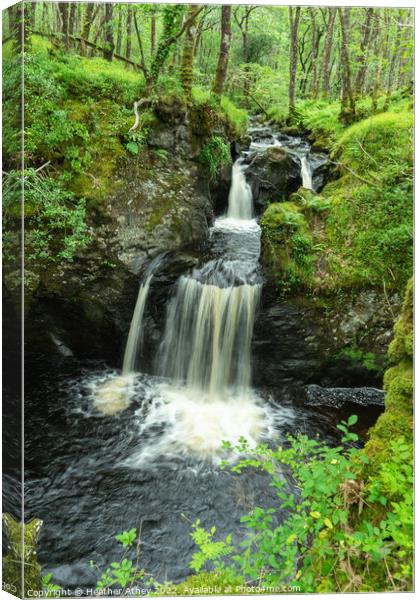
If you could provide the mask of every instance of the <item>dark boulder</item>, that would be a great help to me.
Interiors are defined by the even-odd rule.
[[[278,201],[286,200],[289,194],[298,189],[301,182],[301,167],[299,159],[291,155],[285,150],[278,146],[269,146],[264,153],[256,152],[248,155],[245,160],[245,164],[249,164],[246,174],[246,178],[252,189],[254,202],[259,213],[263,211],[268,203]]]

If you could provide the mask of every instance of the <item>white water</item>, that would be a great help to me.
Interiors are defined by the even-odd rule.
[[[240,158],[232,165],[232,181],[228,201],[228,217],[233,219],[246,220],[251,220],[253,215],[252,204],[252,192],[249,184],[247,184],[244,172],[246,168],[242,163],[242,159]]]
[[[146,279],[140,286],[138,296],[131,323],[125,350],[123,362],[122,375],[124,376],[134,372],[136,359],[138,353],[143,339],[143,332],[142,321],[147,298],[149,291],[150,285],[153,275],[149,275]]]
[[[168,311],[167,322],[162,348],[161,373],[178,382],[185,381],[188,388],[198,390],[207,395],[211,401],[221,397],[229,384],[242,393],[248,389],[250,382],[250,348],[256,308],[260,293],[260,285],[244,285],[225,287],[209,284],[204,284],[192,278],[183,277],[179,280],[177,294]]]
[[[307,189],[312,190],[312,169],[308,160],[307,156],[303,156],[300,158],[301,162],[301,170],[302,182],[302,186]]]

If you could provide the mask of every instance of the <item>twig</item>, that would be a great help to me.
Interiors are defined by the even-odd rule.
[[[374,186],[375,185],[373,182],[366,179],[362,177],[356,173],[349,167],[342,163],[333,161],[330,158],[328,162],[336,166],[342,167],[349,171],[352,175],[364,183],[370,186]],[[376,176],[375,178],[379,183],[379,180]]]

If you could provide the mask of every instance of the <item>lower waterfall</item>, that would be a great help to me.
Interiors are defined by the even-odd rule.
[[[123,362],[122,375],[125,376],[135,371],[136,360],[143,337],[143,330],[142,321],[147,298],[149,291],[150,285],[153,275],[149,275],[140,286],[138,296],[131,323],[125,350]]]

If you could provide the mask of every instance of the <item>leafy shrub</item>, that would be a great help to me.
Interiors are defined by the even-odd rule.
[[[229,146],[220,136],[213,136],[203,147],[199,155],[199,160],[205,167],[209,175],[213,180],[216,177],[219,167],[227,165],[231,162],[231,158]]]
[[[89,240],[87,232],[85,203],[83,199],[76,201],[73,194],[65,189],[63,179],[50,177],[38,172],[34,169],[27,169],[24,174],[25,205],[24,203],[26,229],[25,238],[25,260],[36,262],[45,262],[61,260],[72,261],[76,252],[86,247]],[[21,207],[21,191],[22,179],[20,171],[10,171],[5,178],[4,195],[4,209],[6,221],[12,221],[19,218]]]
[[[299,585],[302,592],[363,591],[402,590],[412,588],[411,574],[413,521],[412,472],[411,449],[402,439],[392,441],[393,459],[389,464],[383,464],[380,474],[365,482],[361,479],[368,459],[365,453],[354,446],[358,438],[349,428],[358,420],[354,415],[337,427],[343,433],[342,446],[331,447],[302,435],[288,437],[288,447],[274,450],[263,444],[252,450],[243,439],[235,450],[244,457],[230,469],[240,474],[245,468],[258,468],[268,472],[279,499],[278,505],[268,509],[255,507],[241,519],[248,531],[238,548],[233,548],[229,537],[222,541],[214,539],[215,529],[206,532],[196,523],[191,534],[198,547],[190,565],[198,572],[209,567],[226,581],[242,578],[251,584],[257,582],[266,588],[286,583]],[[289,486],[285,474],[290,471],[297,494]],[[402,474],[398,484],[398,474],[401,468]]]

